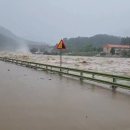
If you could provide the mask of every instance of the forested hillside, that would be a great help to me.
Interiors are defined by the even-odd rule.
[[[106,34],[102,35],[96,35],[92,37],[83,37],[71,38],[67,39],[69,38],[64,38],[64,40],[67,45],[68,51],[76,52],[79,51],[77,52],[82,51],[88,51],[92,49],[95,50],[93,49],[98,49],[102,48],[102,46],[108,43],[116,44],[120,44],[121,42],[121,37],[113,36],[109,35],[105,35]]]

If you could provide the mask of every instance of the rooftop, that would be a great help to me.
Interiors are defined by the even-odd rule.
[[[103,47],[105,48],[124,48],[129,49],[130,47],[130,45],[118,45],[112,44],[108,44]]]

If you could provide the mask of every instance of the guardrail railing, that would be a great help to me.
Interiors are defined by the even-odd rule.
[[[98,72],[88,71],[78,69],[63,67],[56,66],[52,65],[44,64],[33,62],[26,61],[22,60],[13,59],[5,57],[0,57],[0,60],[7,62],[9,62],[17,64],[28,67],[36,69],[39,69],[49,71],[55,72],[60,74],[61,75],[67,75],[74,76],[80,78],[81,81],[85,80],[89,80],[100,83],[111,85],[113,90],[114,90],[118,87],[129,89],[130,89],[130,77],[114,75],[102,73]]]

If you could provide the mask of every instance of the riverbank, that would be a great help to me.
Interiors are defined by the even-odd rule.
[[[118,75],[126,76],[130,76],[130,58],[114,58],[96,57],[91,57],[73,56],[63,56],[63,65],[64,67],[68,67],[80,69],[93,71],[107,73]],[[6,52],[2,52],[1,51],[0,56],[5,56],[11,58],[36,62],[47,64],[55,65],[59,66],[59,56],[51,55],[34,55],[30,53],[16,53]]]

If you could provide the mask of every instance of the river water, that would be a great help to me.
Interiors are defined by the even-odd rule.
[[[82,84],[77,80],[65,77],[61,77],[55,74],[51,74],[46,72],[38,71],[19,66],[14,65],[9,63],[0,62],[0,130],[130,130],[130,92],[124,93],[117,92],[115,93],[108,89],[97,86],[92,85],[85,83]]]

